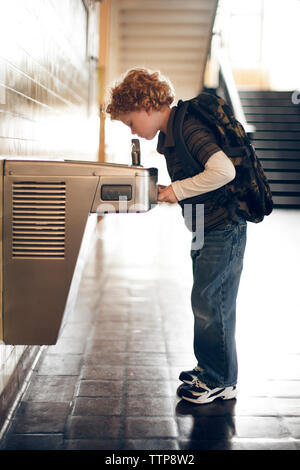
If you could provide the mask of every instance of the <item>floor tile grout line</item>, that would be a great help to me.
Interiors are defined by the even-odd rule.
[[[67,444],[70,439],[67,438],[68,430],[72,418],[76,400],[77,394],[79,390],[80,382],[85,365],[85,356],[88,350],[89,343],[93,334],[94,330],[95,322],[94,314],[91,321],[92,327],[90,330],[84,349],[82,353],[82,358],[80,370],[79,374],[78,374],[76,383],[74,386],[74,390],[72,399],[70,401],[70,409],[67,417],[65,423],[63,431],[63,441],[62,445],[63,449],[66,449]]]
[[[124,365],[123,377],[122,390],[121,399],[120,422],[118,440],[120,444],[120,450],[124,449],[123,448],[123,443],[125,438],[126,424],[126,400],[127,380],[127,376],[128,356],[129,334],[129,317],[130,313],[127,305],[127,311],[126,318],[127,322],[126,335],[126,341],[125,345],[126,355],[126,359]]]
[[[168,354],[167,333],[165,324],[165,320],[164,311],[162,307],[158,301],[158,307],[160,314],[160,319],[162,327],[164,340],[165,352],[167,365],[168,377],[168,382],[170,385],[172,377],[170,371],[170,366]],[[176,411],[175,404],[173,404],[174,408],[172,416],[176,427],[176,440],[175,438],[176,448],[178,449],[180,448],[179,443],[179,435],[180,437],[178,422],[176,414]]]

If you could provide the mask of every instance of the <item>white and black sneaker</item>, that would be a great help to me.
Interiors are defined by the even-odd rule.
[[[216,399],[220,398],[224,400],[232,399],[236,398],[237,394],[237,390],[236,386],[231,386],[220,388],[218,387],[211,389],[202,382],[195,378],[190,386],[182,386],[180,390],[180,397],[190,402],[197,404],[203,404],[210,403]]]
[[[186,371],[182,371],[179,376],[179,380],[180,380],[186,384],[191,385],[192,385],[193,381],[198,378],[198,373],[202,371],[203,370],[199,367],[197,366],[192,370]]]

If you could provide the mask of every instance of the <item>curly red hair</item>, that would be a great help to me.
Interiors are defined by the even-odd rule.
[[[123,113],[141,110],[151,107],[156,110],[160,110],[165,105],[169,106],[173,103],[175,96],[172,85],[166,78],[162,77],[158,71],[153,72],[142,68],[136,68],[128,71],[122,80],[110,89],[110,102],[107,107],[106,112],[111,115],[111,119],[117,119]]]

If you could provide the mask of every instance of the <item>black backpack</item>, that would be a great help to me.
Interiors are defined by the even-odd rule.
[[[221,97],[208,93],[202,92],[196,97],[190,100],[178,102],[174,120],[174,136],[176,149],[189,176],[193,176],[201,171],[200,164],[189,152],[183,138],[183,123],[187,112],[197,117],[212,130],[220,147],[231,160],[235,167],[236,173],[235,179],[223,187],[222,200],[227,200],[234,198],[237,203],[237,213],[249,221],[257,223],[263,220],[264,216],[271,214],[273,207],[272,194],[261,164],[258,159],[254,148],[242,125],[237,120],[228,104]]]

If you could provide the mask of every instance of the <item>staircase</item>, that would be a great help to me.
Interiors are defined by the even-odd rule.
[[[259,157],[269,181],[275,206],[280,207],[285,207],[300,208],[300,104],[297,105],[292,103],[292,92],[260,91],[240,91],[239,94],[247,123],[255,126],[255,131],[250,137]]]
[[[111,36],[112,52],[110,58],[110,82],[115,80],[122,74],[132,67],[144,67],[154,70],[159,70],[171,80],[176,92],[177,99],[187,99],[197,95],[202,88],[204,72],[211,40],[212,31],[218,0],[111,0]]]

